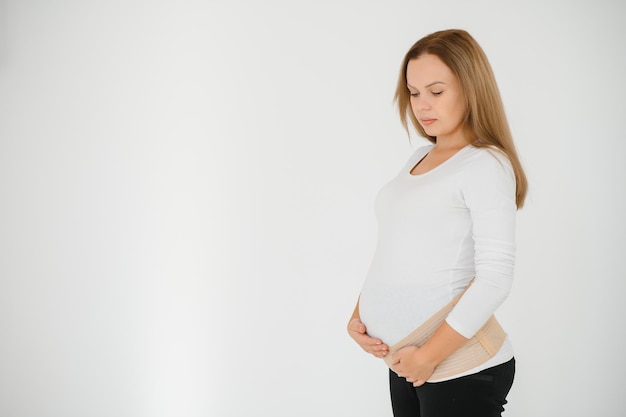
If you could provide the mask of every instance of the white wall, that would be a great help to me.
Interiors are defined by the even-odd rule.
[[[518,259],[514,291],[499,313],[515,345],[519,368],[506,417],[616,415],[625,410],[622,399],[626,274],[621,267],[626,229],[623,193],[626,182],[624,121],[626,8],[620,1],[390,1],[144,1],[4,0],[0,10],[0,415],[13,417],[310,416],[390,416],[385,366],[361,352],[344,331],[376,242],[372,202],[379,187],[393,176],[420,140],[407,141],[390,102],[403,52],[418,38],[440,28],[460,27],[469,30],[484,47],[494,67],[531,187],[527,207],[519,214]]]

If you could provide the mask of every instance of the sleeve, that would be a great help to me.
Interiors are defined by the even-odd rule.
[[[446,320],[450,326],[465,337],[470,338],[476,333],[507,297],[512,287],[515,257],[516,182],[513,170],[508,159],[497,151],[485,150],[468,172],[464,172],[461,188],[462,194],[470,213],[474,246],[475,281],[459,301]]]

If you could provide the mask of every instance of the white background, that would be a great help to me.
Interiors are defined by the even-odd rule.
[[[518,258],[514,291],[498,313],[514,344],[519,368],[505,416],[615,416],[626,411],[623,400],[626,273],[623,266],[626,169],[624,124],[626,7],[621,1],[286,1],[124,1],[0,0],[0,415],[9,417],[390,416],[385,366],[359,350],[344,331],[368,267],[377,234],[372,204],[377,190],[399,170],[421,139],[407,140],[391,102],[401,59],[412,42],[433,31],[453,27],[467,29],[481,43],[493,65],[530,185],[529,201],[518,217]]]

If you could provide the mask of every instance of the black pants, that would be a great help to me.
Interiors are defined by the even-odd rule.
[[[515,359],[511,360],[505,363],[482,371],[476,374],[461,377],[447,381],[432,383],[427,383],[419,387],[414,387],[403,378],[399,377],[391,369],[389,374],[391,397],[394,417],[500,417],[506,403],[506,397],[512,385],[515,372]]]

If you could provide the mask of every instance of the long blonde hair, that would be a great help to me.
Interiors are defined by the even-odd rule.
[[[435,55],[447,65],[458,79],[465,96],[466,108],[464,128],[472,145],[476,147],[485,147],[494,146],[507,156],[514,170],[516,181],[516,202],[518,209],[523,206],[528,186],[526,177],[517,153],[506,117],[503,105],[493,71],[483,50],[470,34],[463,30],[453,29],[433,33],[419,40],[409,49],[403,60],[394,98],[397,104],[402,124],[408,132],[408,119],[420,135],[436,144],[436,137],[430,136],[426,133],[411,110],[410,93],[407,87],[407,67],[409,62],[425,54]]]

